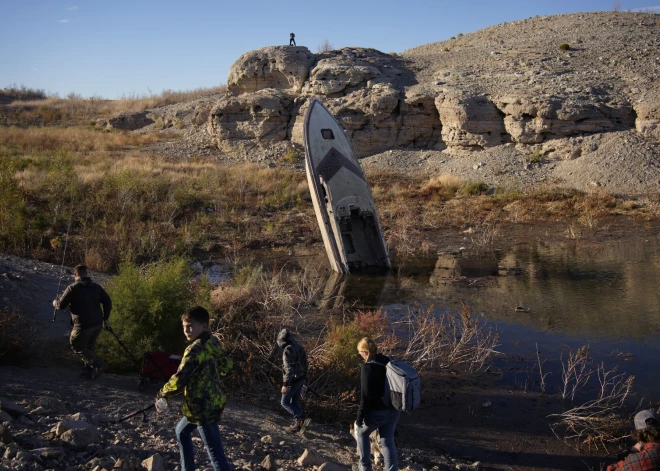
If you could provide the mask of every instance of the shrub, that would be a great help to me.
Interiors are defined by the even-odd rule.
[[[328,39],[326,38],[321,44],[317,46],[317,52],[319,53],[323,53],[331,51],[334,49],[334,46],[330,43]]]
[[[294,147],[290,146],[288,146],[286,152],[281,156],[281,161],[290,164],[295,164],[297,159],[297,153]]]
[[[542,162],[543,152],[538,149],[536,149],[532,154],[530,157],[530,163],[534,164],[538,164]]]
[[[35,329],[33,325],[19,310],[15,309],[4,308],[0,310],[0,364],[24,364],[33,350],[35,343]]]
[[[570,45],[567,43],[563,43],[559,45],[559,49],[562,50],[568,50],[570,49]]]
[[[460,190],[464,195],[471,195],[475,196],[487,193],[489,189],[488,184],[481,182],[471,182],[464,185]]]
[[[25,202],[19,188],[18,182],[15,176],[16,167],[7,157],[0,155],[0,239],[5,247],[14,245],[22,235],[26,224]]]
[[[208,289],[208,285],[190,283],[192,272],[187,261],[181,258],[153,264],[142,268],[126,262],[121,265],[119,274],[111,279],[106,288],[113,302],[113,310],[110,318],[114,331],[135,357],[140,361],[144,353],[155,350],[162,350],[173,353],[182,353],[185,339],[181,331],[180,316],[200,298],[205,297],[204,289]],[[115,369],[126,370],[136,367],[130,357],[111,335],[102,335],[99,340],[99,352]]]

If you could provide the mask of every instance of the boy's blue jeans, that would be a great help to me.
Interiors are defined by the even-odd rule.
[[[192,439],[192,432],[197,429],[203,442],[214,470],[217,471],[231,471],[231,467],[225,455],[222,443],[218,424],[200,425],[189,423],[187,418],[184,416],[176,427],[176,436],[179,447],[181,459],[181,471],[195,471],[194,457],[195,451]]]
[[[302,380],[287,387],[286,392],[282,394],[281,403],[284,409],[288,411],[293,416],[295,420],[302,420],[303,416],[303,412],[300,403],[300,399],[304,382],[306,381]]]
[[[380,442],[383,454],[383,458],[384,462],[383,471],[398,471],[397,454],[394,441],[394,432],[400,416],[400,411],[393,409],[388,409],[384,410],[369,410],[366,414],[363,425],[357,429],[357,443],[360,456],[359,467],[360,471],[372,471],[370,435],[374,430],[378,429],[380,434]]]

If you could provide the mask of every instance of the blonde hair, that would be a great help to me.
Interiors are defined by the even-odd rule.
[[[358,352],[365,351],[372,355],[377,353],[377,347],[375,342],[371,338],[365,337],[358,342],[357,347]]]

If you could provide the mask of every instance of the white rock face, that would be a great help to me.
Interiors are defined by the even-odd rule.
[[[269,88],[282,89],[289,89],[299,92],[309,75],[310,67],[314,60],[314,55],[305,47],[273,46],[251,51],[242,55],[231,67],[227,81],[228,89],[235,94],[250,93]]]

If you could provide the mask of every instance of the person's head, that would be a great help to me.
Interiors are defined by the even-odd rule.
[[[200,306],[196,306],[185,312],[181,317],[184,334],[188,341],[194,341],[204,332],[208,331],[209,329],[210,316],[207,310]]]
[[[285,347],[287,344],[291,343],[292,335],[288,330],[288,329],[285,328],[280,330],[278,334],[277,339],[276,341],[278,346],[281,348]]]
[[[357,350],[361,357],[366,361],[369,357],[369,356],[373,355],[377,353],[377,347],[374,341],[371,338],[365,337],[358,342],[357,346]]]
[[[87,266],[82,264],[78,265],[74,268],[74,278],[78,279],[81,278],[86,277],[88,276],[87,271]]]
[[[653,442],[660,443],[660,416],[652,410],[644,410],[639,412],[635,415],[634,420],[637,441],[647,443]]]

